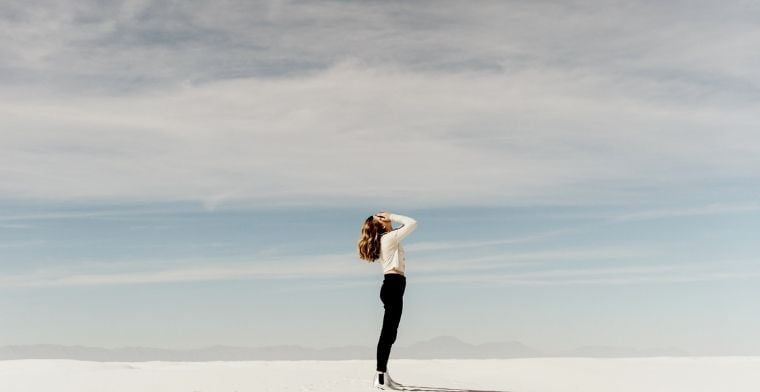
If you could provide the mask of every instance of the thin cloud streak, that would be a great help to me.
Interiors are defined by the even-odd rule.
[[[47,242],[48,241],[42,240],[27,240],[23,241],[0,242],[0,248],[22,248],[38,246]]]
[[[480,248],[488,246],[494,246],[511,244],[529,242],[546,238],[558,235],[576,232],[582,229],[582,227],[574,226],[555,230],[518,237],[494,240],[451,241],[435,241],[415,242],[407,246],[406,249],[414,251],[424,252],[429,251],[437,251],[455,249]]]
[[[6,275],[0,278],[0,287],[45,287],[107,285],[153,283],[165,283],[191,281],[204,281],[250,279],[295,279],[319,276],[332,276],[338,274],[345,276],[361,275],[362,271],[358,266],[335,261],[346,258],[347,254],[325,254],[317,256],[295,258],[279,257],[247,262],[241,261],[233,262],[207,261],[190,265],[183,265],[160,269],[154,267],[150,270],[136,271],[124,271],[100,273],[70,273],[75,267],[68,268],[62,267],[39,269],[32,273],[13,276]],[[152,262],[142,261],[119,262],[117,266],[156,265],[161,261]],[[110,264],[104,263],[99,266],[105,268],[113,268]],[[91,268],[95,265],[90,263],[84,267]]]
[[[486,274],[460,273],[449,275],[426,274],[413,276],[414,284],[472,284],[494,286],[570,286],[619,285],[661,283],[686,283],[731,280],[750,280],[760,277],[760,272],[754,262],[745,262],[746,271],[720,271],[722,262],[708,262],[710,263],[658,265],[643,267],[637,265],[602,268],[551,270],[544,272],[510,273],[493,272]],[[348,287],[377,286],[377,280],[344,281],[340,280],[328,284],[316,283],[305,283],[297,286],[285,286],[278,288],[285,292],[336,289]]]
[[[192,210],[186,209],[184,210],[170,211],[166,208],[154,208],[136,209],[132,208],[124,209],[102,210],[95,209],[76,211],[54,211],[42,213],[28,214],[0,215],[0,221],[27,221],[79,219],[88,218],[130,216],[147,215],[157,215],[166,214],[172,212],[198,212],[199,210]],[[23,225],[7,225],[10,227],[32,227]]]
[[[544,251],[524,251],[520,252],[508,251],[497,252],[486,256],[465,256],[452,258],[430,257],[417,259],[413,271],[426,272],[459,272],[463,273],[483,269],[494,269],[517,266],[536,266],[543,263],[571,261],[610,261],[634,258],[651,258],[662,254],[649,250],[620,247],[613,247],[609,248],[585,249],[571,249]]]
[[[613,216],[608,218],[610,222],[622,222],[659,219],[675,217],[684,217],[743,213],[760,211],[760,201],[746,201],[730,203],[714,203],[701,206],[682,208],[674,208],[647,210]]]
[[[139,271],[119,271],[98,273],[75,272],[76,268],[55,268],[39,269],[31,273],[16,275],[7,275],[0,278],[0,287],[52,287],[163,283],[194,281],[215,281],[247,279],[313,279],[318,278],[343,280],[349,278],[361,279],[374,276],[378,269],[377,265],[358,260],[352,252],[314,256],[291,257],[285,256],[263,260],[227,262],[217,260],[213,263],[199,262],[193,265],[183,265]],[[448,260],[442,259],[419,260],[412,271],[423,281],[470,280],[480,281],[485,277],[501,276],[503,268],[536,265],[541,262],[552,262],[566,260],[619,260],[645,255],[641,251],[624,249],[518,252],[504,253],[465,260],[457,259]],[[579,275],[590,276],[626,273],[637,274],[678,270],[689,271],[715,267],[713,264],[661,265],[645,267],[636,266],[632,267],[620,266],[601,268],[556,269],[528,272],[511,273],[502,275],[510,279],[571,277]],[[493,270],[482,276],[472,272],[485,269]],[[133,266],[138,263],[120,262],[118,267]],[[156,265],[156,263],[141,261],[142,265]],[[93,268],[94,264],[87,264],[86,268]],[[102,263],[103,268],[114,268]]]
[[[757,270],[757,263],[747,263],[748,271],[739,271],[725,272],[721,262],[709,262],[711,263],[661,265],[645,267],[627,266],[599,269],[586,269],[582,268],[570,270],[552,270],[543,272],[471,274],[443,275],[418,277],[415,282],[422,283],[472,283],[498,285],[514,284],[519,285],[570,285],[581,284],[596,285],[649,283],[660,282],[665,283],[715,281],[729,279],[752,279],[760,277],[760,270]],[[613,275],[627,275],[618,277]]]

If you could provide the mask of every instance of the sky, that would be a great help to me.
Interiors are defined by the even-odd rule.
[[[358,259],[356,244],[363,219],[375,212],[387,211],[415,218],[420,226],[405,241],[408,286],[397,343],[403,345],[447,334],[472,343],[518,341],[538,349],[557,350],[586,346],[673,347],[704,355],[760,355],[760,246],[755,239],[760,226],[760,52],[760,6],[754,1],[563,1],[307,1],[121,1],[7,1],[0,4],[0,315],[0,345],[45,343],[110,347],[133,346],[193,348],[217,344],[248,346],[294,344],[306,346],[375,345],[382,321],[381,268]]]

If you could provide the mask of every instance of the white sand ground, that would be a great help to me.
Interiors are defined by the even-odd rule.
[[[657,357],[653,358],[544,358],[477,360],[422,360],[390,359],[389,372],[400,383],[425,387],[418,390],[455,392],[464,391],[556,392],[760,392],[760,357]],[[200,362],[101,362],[55,359],[0,360],[0,392],[264,392],[268,391],[329,392],[371,391],[374,362],[366,360],[324,361],[222,361]]]

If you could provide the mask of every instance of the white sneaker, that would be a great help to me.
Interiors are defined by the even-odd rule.
[[[402,390],[402,385],[394,381],[390,376],[388,372],[377,372],[374,377],[373,386],[376,388],[386,390]]]

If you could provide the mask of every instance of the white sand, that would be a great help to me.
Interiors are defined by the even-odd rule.
[[[760,391],[760,357],[662,357],[658,358],[546,358],[479,360],[419,360],[391,359],[389,369],[392,376],[403,384],[451,389],[526,392],[750,392]],[[99,362],[68,360],[30,359],[0,361],[0,392],[215,392],[316,391],[343,392],[370,391],[375,361],[361,360],[333,361],[223,361],[201,362]]]

